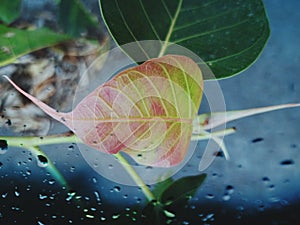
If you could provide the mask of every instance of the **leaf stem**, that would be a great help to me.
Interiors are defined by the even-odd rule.
[[[47,169],[55,179],[59,181],[60,184],[68,189],[70,189],[69,185],[65,179],[55,166],[48,158],[46,155],[38,146],[45,145],[67,143],[79,143],[82,141],[73,134],[74,133],[68,132],[63,134],[55,135],[51,135],[43,137],[39,137],[23,136],[19,137],[5,136],[0,136],[0,139],[7,141],[8,146],[20,147],[28,149],[32,154],[36,156],[41,155],[48,159],[48,164]],[[149,201],[152,201],[156,199],[154,195],[142,179],[128,162],[119,152],[115,156],[126,170],[131,177],[142,190],[144,194]]]
[[[53,177],[53,178],[59,182],[61,186],[65,187],[68,191],[69,190],[71,189],[69,185],[66,180],[53,163],[40,148],[39,146],[42,145],[46,145],[62,143],[77,143],[81,141],[73,134],[74,133],[69,132],[57,135],[51,135],[43,137],[25,136],[0,136],[0,140],[4,140],[6,141],[8,146],[13,147],[17,147],[24,148],[28,150],[39,160],[39,156],[45,157],[46,160],[47,158],[47,166],[45,166],[45,168]]]
[[[144,194],[148,200],[150,202],[156,199],[154,195],[148,187],[144,182],[142,179],[128,162],[120,153],[116,153],[118,154],[114,154],[114,155],[119,161],[126,170],[128,173],[139,187],[141,188]]]
[[[65,187],[68,191],[69,190],[71,189],[68,183],[61,173],[60,172],[53,163],[46,155],[38,146],[26,146],[26,150],[27,149],[34,155],[35,155],[37,159],[39,155],[43,156],[43,157],[47,158],[47,165],[45,168],[53,177],[53,178],[59,182],[61,186]]]
[[[57,135],[51,135],[42,137],[30,136],[0,136],[1,141],[2,140],[6,140],[8,146],[27,148],[31,146],[51,145],[51,144],[72,143],[78,143],[81,141],[71,132],[61,134]]]

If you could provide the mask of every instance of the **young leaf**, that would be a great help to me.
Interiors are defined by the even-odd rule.
[[[170,178],[167,179],[161,182],[155,184],[154,188],[152,190],[153,195],[158,199],[162,192],[166,189],[173,183],[174,183],[174,181],[171,176]]]
[[[11,23],[20,16],[21,10],[21,6],[22,0],[1,0],[0,9],[0,21],[4,22],[5,24],[9,24]]]
[[[35,30],[24,30],[13,28],[7,27],[0,24],[0,67],[13,62],[19,57],[33,51],[54,45],[59,43],[70,39],[70,37],[66,35],[57,33],[44,28]]]
[[[170,224],[166,222],[169,221],[171,222],[175,217],[175,214],[174,214],[166,209],[165,209],[163,204],[158,203],[154,202],[149,202],[143,210],[144,219],[147,225],[148,224],[153,224],[157,225]]]
[[[204,181],[206,177],[206,174],[199,174],[201,175],[184,177],[176,181],[172,184],[161,194],[160,198],[160,202],[165,205],[169,205],[172,204],[177,201],[184,198],[187,198],[187,196],[193,196]]]
[[[135,41],[148,40],[159,40],[163,41],[160,49],[157,53],[158,57],[168,53],[168,47],[173,43],[180,45],[189,49],[201,57],[202,60],[208,64],[216,78],[222,78],[237,74],[249,66],[254,62],[261,52],[268,39],[270,33],[268,20],[262,0],[245,0],[241,1],[223,0],[216,1],[206,0],[173,0],[169,1],[163,0],[100,0],[100,6],[102,15],[111,34],[119,45]],[[144,54],[141,48],[141,53],[136,55]]]
[[[202,74],[197,64],[187,57],[174,55],[168,55],[163,57],[149,60],[141,65],[125,70],[109,81],[100,86],[82,100],[72,112],[68,113],[58,112],[22,90],[11,81],[15,88],[27,97],[49,115],[67,126],[86,144],[106,153],[113,154],[123,151],[130,155],[134,160],[141,164],[154,166],[169,167],[179,163],[183,160],[187,151],[191,138],[193,127],[192,123],[197,114],[201,99],[203,83]]]

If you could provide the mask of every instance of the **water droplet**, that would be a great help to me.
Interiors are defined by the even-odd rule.
[[[267,182],[271,181],[270,180],[268,177],[264,177],[263,176],[262,181]]]
[[[207,194],[206,197],[208,199],[213,199],[215,196],[212,194]]]
[[[6,193],[2,193],[1,197],[2,195],[2,198],[6,198],[8,194],[7,191]]]
[[[260,142],[264,140],[263,138],[259,137],[260,138],[256,138],[251,141],[253,143],[255,143]]]
[[[218,151],[213,154],[217,157],[222,157],[223,159],[224,155],[223,151]]]
[[[31,175],[31,170],[27,170],[26,173],[27,175]]]
[[[271,190],[272,190],[276,187],[274,186],[276,185],[273,184],[269,185],[268,189],[269,188]]]
[[[109,164],[108,167],[109,169],[113,169],[113,165],[111,164]]]
[[[120,214],[113,214],[112,217],[112,219],[118,219],[120,216]]]
[[[96,198],[96,200],[98,203],[98,205],[101,201],[100,195],[98,191],[94,191],[94,194]]]
[[[95,217],[92,215],[86,214],[86,217],[90,219],[93,219]]]
[[[45,194],[41,193],[39,195],[39,199],[42,200],[47,199],[49,197]]]
[[[66,201],[71,201],[71,200],[76,194],[76,192],[74,191],[69,191],[67,194]]]
[[[16,189],[14,193],[16,197],[19,197],[20,196],[20,192],[17,190]]]
[[[291,144],[290,147],[293,148],[297,148],[297,145],[295,144]]]
[[[7,141],[5,140],[0,140],[0,154],[2,154],[6,153],[8,148]]]
[[[175,214],[169,211],[165,210],[164,209],[164,213],[166,217],[170,218],[174,218],[175,216]]]
[[[191,224],[187,221],[184,221],[183,220],[182,225],[188,225]]]
[[[279,163],[282,165],[290,165],[294,164],[294,161],[291,159],[286,159],[288,160],[284,160]]]
[[[212,213],[207,215],[203,218],[202,219],[203,222],[207,222],[209,219],[209,221],[213,221],[214,219],[214,214]]]
[[[121,190],[122,189],[118,186],[116,186],[112,189],[116,192],[120,192]]]
[[[51,179],[47,182],[51,185],[53,185],[55,182],[55,180],[53,179]]]
[[[100,219],[101,221],[105,221],[106,219],[106,218],[102,216],[101,218],[100,216]]]
[[[47,167],[48,165],[48,160],[45,156],[41,155],[37,155],[38,165],[40,167]]]
[[[222,201],[226,201],[230,200],[231,196],[230,198],[230,195],[226,194],[224,195],[223,195],[222,199],[224,200]]]
[[[73,173],[75,170],[75,166],[71,166],[70,168],[70,172]]]
[[[95,185],[97,183],[97,179],[94,177],[93,176],[92,181]]]
[[[238,205],[237,210],[241,212],[244,211],[244,207],[243,206],[239,206]]]
[[[231,185],[227,185],[226,188],[226,190],[228,194],[232,194],[234,191],[234,187]]]
[[[40,221],[37,221],[38,225],[44,225],[44,223]]]

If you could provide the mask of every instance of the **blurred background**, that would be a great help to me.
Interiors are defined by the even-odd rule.
[[[300,109],[294,108],[259,115],[232,122],[227,125],[236,127],[237,133],[225,137],[225,142],[231,158],[228,162],[221,153],[206,171],[207,178],[194,197],[190,200],[190,204],[173,209],[177,218],[170,224],[279,224],[295,224],[300,207],[300,125]],[[140,188],[120,185],[102,177],[85,161],[75,144],[59,144],[42,148],[68,182],[73,190],[67,191],[43,168],[38,166],[36,160],[29,151],[17,148],[10,148],[0,155],[0,224],[30,224],[140,224],[140,206],[146,205],[146,201]],[[237,76],[219,81],[224,94],[227,110],[245,109],[279,104],[300,102],[300,28],[298,24],[300,20],[300,2],[295,0],[283,2],[279,0],[264,0],[271,27],[271,36],[262,54],[251,67]],[[188,164],[173,177],[177,178],[190,175],[199,174],[198,165],[207,142],[198,142],[197,150]],[[45,8],[55,9],[52,1],[27,0],[23,5],[24,18],[29,17],[30,12],[42,12]],[[0,129],[0,136],[15,135],[10,127],[2,125]],[[98,1],[86,1],[86,6],[97,14],[98,10]],[[48,126],[51,133],[67,130],[55,123]],[[200,108],[201,113],[209,111],[205,99]],[[102,37],[108,36],[103,25]]]

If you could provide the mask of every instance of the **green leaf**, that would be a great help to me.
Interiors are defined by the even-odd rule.
[[[0,66],[3,66],[7,64],[11,63],[21,56],[29,53],[36,50],[51,46],[70,39],[70,37],[66,35],[62,34],[56,33],[47,29],[28,30],[24,30],[13,28],[7,27],[0,24]]]
[[[97,18],[87,11],[87,9],[83,6],[79,0],[61,0],[59,6],[59,19],[58,23],[66,33],[70,35],[75,37],[79,37],[82,33],[94,32],[98,30],[99,30],[99,23],[97,22]]]
[[[217,78],[224,78],[238,73],[250,66],[257,58],[268,40],[270,30],[268,21],[262,0],[221,0],[217,1],[207,0],[154,0],[150,1],[146,0],[100,0],[101,13],[111,34],[119,45],[135,41],[148,40],[159,40],[163,41],[159,51],[157,53],[159,57],[168,53],[170,42],[180,45],[189,49],[201,57],[203,61],[207,63]]]
[[[166,205],[170,205],[179,200],[184,199],[195,194],[197,190],[206,178],[206,174],[199,174],[201,175],[184,177],[176,181],[167,188],[161,195],[159,200],[162,204]]]
[[[1,0],[0,7],[0,21],[2,21],[6,24],[9,24],[19,17],[21,12],[21,6],[22,0]]]
[[[165,209],[164,205],[156,202],[149,202],[143,210],[143,214],[146,221],[150,224],[160,225],[165,224],[169,224],[168,221],[171,222],[176,216],[174,213],[169,211],[170,210]]]
[[[159,196],[161,196],[162,192],[166,189],[173,183],[174,183],[174,181],[171,177],[161,182],[155,184],[154,189],[153,187],[152,192],[157,199],[159,199]]]

